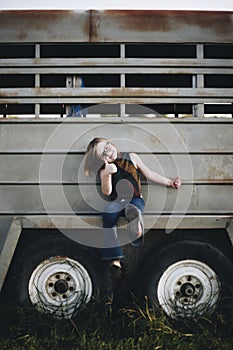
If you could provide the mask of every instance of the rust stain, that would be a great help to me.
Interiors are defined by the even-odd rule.
[[[34,24],[39,29],[44,29],[44,25],[46,25],[54,21],[59,21],[63,18],[66,18],[70,16],[73,12],[74,11],[62,11],[56,10],[52,11],[46,10],[24,10],[26,11],[19,10],[15,10],[13,11],[0,11],[1,24],[7,25],[9,22],[14,21],[15,24],[21,25],[25,25],[29,22]],[[26,30],[30,30],[29,26]]]
[[[89,34],[89,42],[95,42],[97,40],[98,36],[100,23],[100,19],[99,12],[95,10],[90,10],[89,30],[89,33],[86,34]]]
[[[155,31],[153,30],[169,31],[171,28],[171,24],[168,19],[168,13],[162,13],[162,11],[131,10],[123,11],[115,11],[107,10],[106,13],[108,18],[116,18],[116,23],[119,19],[119,24],[122,29],[132,31]]]
[[[13,90],[15,91],[11,93],[10,94],[9,89],[5,93],[3,89],[1,89],[0,96],[1,97],[15,97],[20,96],[20,93],[15,90]]]
[[[31,31],[44,33],[48,32],[50,38],[52,30],[52,39],[61,40],[62,37],[66,38],[73,37],[78,41],[81,34],[81,40],[92,42],[109,40],[105,38],[105,33],[115,32],[114,37],[117,35],[117,30],[128,32],[149,32],[153,33],[160,32],[172,32],[178,30],[186,31],[186,27],[200,28],[198,30],[209,31],[216,34],[224,40],[232,41],[233,35],[233,12],[221,11],[185,11],[163,10],[104,10],[100,11],[96,10],[77,11],[69,10],[14,10],[12,11],[0,11],[0,18],[2,30],[18,31],[17,38],[25,41],[30,35]],[[227,39],[223,38],[225,34]]]
[[[47,20],[49,17],[49,20],[55,20],[63,18],[61,17],[66,17],[74,13],[74,11],[70,10],[12,10],[8,11],[4,10],[5,11],[0,11],[1,20],[5,19],[5,20],[13,18],[16,21],[28,20],[30,18],[42,20]]]
[[[227,178],[225,173],[226,173],[225,169],[223,168],[219,168],[218,166],[214,166],[209,167],[208,172],[208,176],[207,174],[208,180],[216,180],[228,183],[228,182],[232,182],[233,180],[232,178]]]
[[[61,32],[57,31],[56,34],[57,38],[62,37],[63,33],[63,27],[64,23],[68,23],[72,18],[72,23],[75,23],[75,19],[78,14],[74,11],[70,10],[15,10],[11,11],[0,11],[0,15],[1,27],[6,29],[11,28],[18,30],[18,41],[27,39],[30,35],[30,31],[46,32],[50,33],[53,29],[54,26],[59,27],[60,25]],[[81,27],[77,20],[77,25],[80,29],[85,30],[89,32],[89,21],[85,21],[86,23]],[[78,15],[82,16],[90,11],[79,11]],[[76,27],[72,29],[76,31]]]
[[[130,10],[121,11],[108,10],[105,11],[106,15],[110,20],[111,17],[116,24],[119,20],[119,26],[124,30],[144,32],[149,31],[156,31],[167,32],[183,26],[190,25],[205,29],[213,30],[216,33],[220,34],[233,33],[233,12],[201,11],[167,11],[161,10],[162,11]]]

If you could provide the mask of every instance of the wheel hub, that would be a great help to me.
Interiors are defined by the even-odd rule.
[[[201,298],[203,291],[200,280],[195,276],[182,276],[182,277],[178,279],[177,283],[175,283],[174,288],[174,294],[176,299],[185,304],[195,303]]]
[[[53,298],[61,298],[65,299],[69,297],[74,293],[76,288],[75,281],[72,276],[68,273],[63,273],[61,271],[51,275],[48,279],[46,283],[46,290],[49,296]]]
[[[59,294],[63,294],[67,292],[68,290],[68,283],[67,285],[66,281],[62,280],[58,281],[57,281],[54,286],[54,288],[55,292]]]

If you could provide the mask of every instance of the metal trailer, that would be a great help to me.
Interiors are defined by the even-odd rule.
[[[89,141],[96,136],[110,138],[123,150],[138,152],[151,169],[170,177],[180,176],[184,184],[179,191],[143,181],[146,204],[144,217],[146,230],[144,247],[137,249],[129,244],[124,217],[119,222],[119,236],[125,255],[126,276],[121,289],[126,294],[132,292],[143,301],[145,296],[172,317],[206,315],[219,306],[232,285],[233,208],[232,203],[233,164],[232,157],[233,135],[232,123],[233,83],[233,12],[151,11],[0,11],[0,18],[0,228],[0,284],[2,299],[6,295],[24,305],[32,305],[40,311],[52,313],[57,317],[73,317],[82,302],[91,300],[102,287],[106,266],[101,262],[100,253],[102,241],[101,214],[105,201],[99,194],[95,178],[85,178],[83,171],[83,155]],[[86,118],[66,118],[66,109],[73,104],[87,108]],[[79,75],[85,80],[85,89],[71,84]]]

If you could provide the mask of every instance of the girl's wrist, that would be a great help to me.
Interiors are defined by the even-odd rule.
[[[173,180],[168,178],[166,178],[165,182],[167,187],[173,187]]]
[[[111,173],[108,173],[110,172],[105,169],[103,169],[102,172],[103,175],[106,179],[111,177]]]

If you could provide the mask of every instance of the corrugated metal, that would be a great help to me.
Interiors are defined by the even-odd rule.
[[[0,11],[0,42],[63,42],[168,42],[172,43],[177,42],[233,42],[233,12],[195,11],[154,11],[108,10],[98,11],[94,10],[86,11],[52,11]]]

